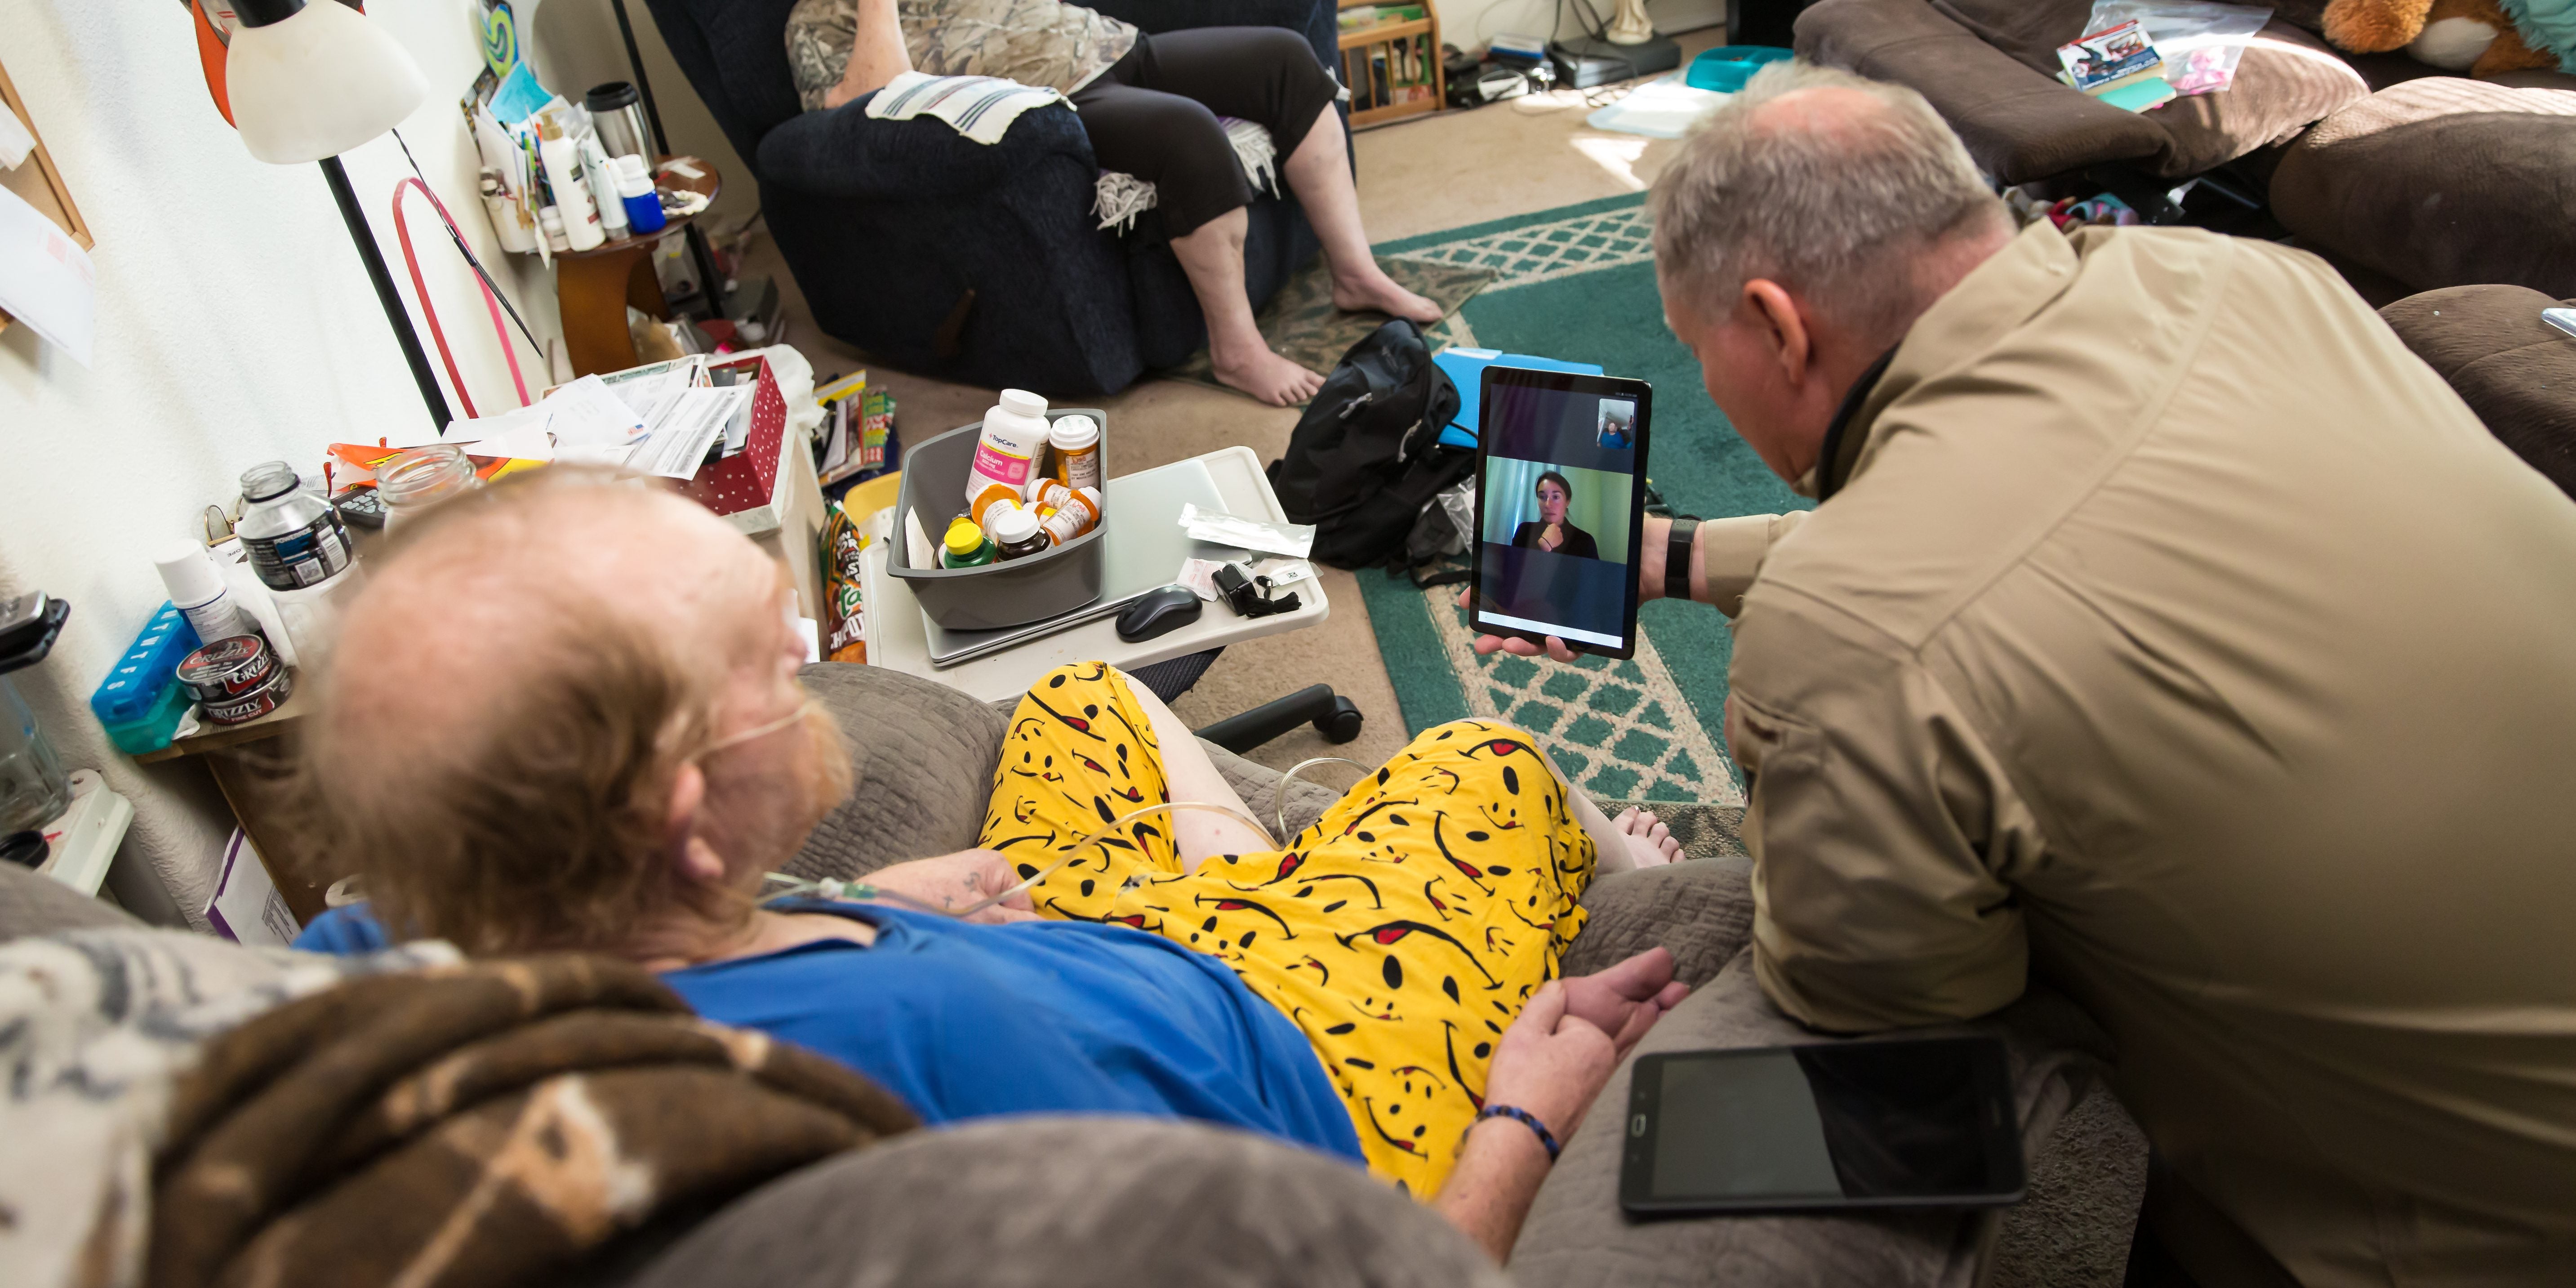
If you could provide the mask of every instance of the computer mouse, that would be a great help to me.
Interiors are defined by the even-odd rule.
[[[1174,584],[1152,591],[1133,602],[1121,611],[1116,622],[1117,633],[1123,641],[1136,642],[1154,638],[1196,621],[1202,610],[1202,602],[1188,586]]]

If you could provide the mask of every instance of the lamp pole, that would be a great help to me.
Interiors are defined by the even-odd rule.
[[[430,415],[434,432],[442,433],[453,417],[426,356],[338,156],[327,156],[318,162]]]

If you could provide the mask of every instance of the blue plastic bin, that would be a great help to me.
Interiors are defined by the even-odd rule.
[[[192,701],[184,688],[175,679],[176,666],[201,644],[193,627],[171,603],[165,601],[90,699],[91,708],[114,744],[125,753],[137,755],[165,748]]]
[[[1749,79],[1765,65],[1794,57],[1793,51],[1785,48],[1762,46],[1721,46],[1704,51],[1692,60],[1686,72],[1685,83],[1691,88],[1726,93],[1739,91]]]

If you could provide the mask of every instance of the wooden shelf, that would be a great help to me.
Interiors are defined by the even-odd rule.
[[[1438,11],[1434,0],[1338,0],[1338,10],[1381,3],[1393,8],[1398,2],[1421,7],[1425,17],[1380,23],[1371,27],[1338,32],[1337,45],[1343,56],[1341,77],[1352,93],[1351,125],[1361,127],[1437,112],[1444,108],[1446,91]],[[1366,74],[1370,49],[1382,49],[1392,58],[1401,48],[1428,60],[1427,79],[1395,88],[1428,90],[1424,96],[1407,101],[1364,107],[1373,94],[1372,78]],[[1359,63],[1360,74],[1353,74],[1352,62]]]
[[[1434,31],[1434,24],[1429,18],[1425,18],[1341,32],[1337,44],[1343,49],[1390,40],[1419,33],[1428,33]]]

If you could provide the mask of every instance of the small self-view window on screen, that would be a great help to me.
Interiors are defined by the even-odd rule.
[[[1623,648],[1633,572],[1629,566],[1638,433],[1637,400],[1557,389],[1510,387],[1498,390],[1481,426],[1486,444],[1478,566],[1482,617],[1495,624],[1606,648]]]

